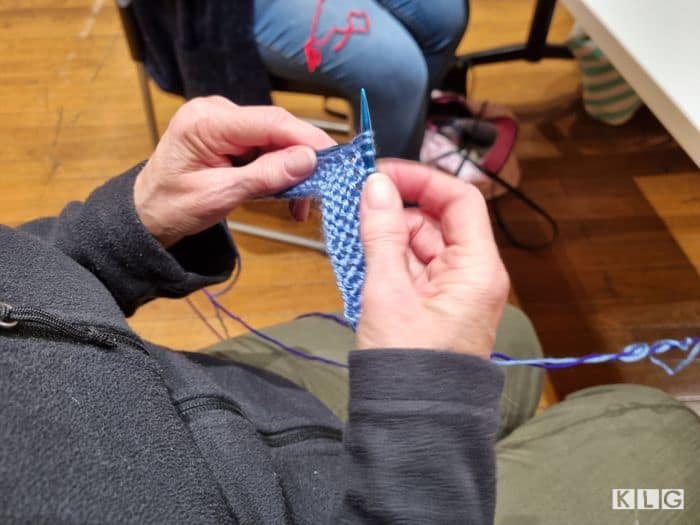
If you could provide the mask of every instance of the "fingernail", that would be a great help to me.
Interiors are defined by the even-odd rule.
[[[287,155],[284,161],[284,165],[287,172],[293,177],[303,177],[309,175],[315,167],[316,163],[316,155],[310,147],[303,146],[287,149]]]
[[[371,209],[380,210],[390,209],[394,207],[395,203],[395,189],[392,182],[386,175],[379,173],[374,173],[368,179],[366,185],[366,200],[368,205]]]

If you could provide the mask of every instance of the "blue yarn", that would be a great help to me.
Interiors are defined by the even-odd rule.
[[[374,170],[375,149],[372,131],[365,131],[355,137],[351,143],[323,150],[317,153],[317,166],[314,172],[308,179],[278,195],[281,198],[301,198],[312,197],[321,200],[322,221],[326,247],[344,303],[344,314],[350,326],[355,330],[360,314],[360,298],[365,275],[365,260],[359,232],[359,209],[361,192],[367,178]]]
[[[571,357],[555,358],[515,359],[504,354],[492,353],[491,360],[499,366],[513,366],[524,365],[548,369],[554,369],[567,368],[584,364],[596,364],[610,362],[622,362],[627,363],[636,362],[646,359],[663,369],[668,375],[676,375],[694,361],[700,354],[700,337],[688,337],[681,340],[665,339],[657,341],[651,344],[641,343],[634,343],[625,347],[620,353],[606,354],[595,353],[576,358]],[[656,357],[673,349],[679,350],[687,354],[674,368]]]

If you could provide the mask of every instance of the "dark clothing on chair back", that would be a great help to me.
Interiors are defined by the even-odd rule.
[[[270,103],[270,82],[265,68],[259,56],[252,31],[253,21],[253,0],[217,0],[197,1],[175,0],[134,0],[129,7],[132,11],[142,38],[145,66],[149,74],[163,90],[190,98],[216,94],[224,96],[237,103],[246,105]]]

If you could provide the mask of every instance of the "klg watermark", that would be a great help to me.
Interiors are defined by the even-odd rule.
[[[612,510],[684,510],[684,489],[676,489],[670,488],[668,489],[612,489]]]

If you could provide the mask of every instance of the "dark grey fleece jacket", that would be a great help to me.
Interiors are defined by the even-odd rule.
[[[248,523],[252,524],[391,523],[492,523],[494,514],[495,484],[494,445],[502,378],[495,365],[477,358],[429,350],[376,350],[351,353],[349,423],[344,427],[319,400],[280,377],[255,369],[195,354],[177,353],[142,342],[128,327],[123,318],[154,297],[178,297],[226,278],[232,270],[235,248],[222,225],[185,240],[166,252],[137,220],[132,197],[136,168],[96,190],[84,204],[70,203],[58,218],[38,220],[16,229],[0,227],[0,338],[0,523]]]

